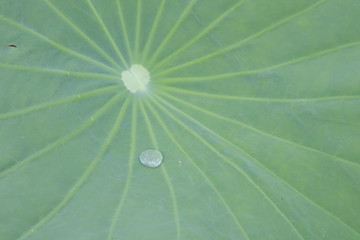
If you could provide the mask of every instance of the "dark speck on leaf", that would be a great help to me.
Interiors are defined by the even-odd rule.
[[[17,48],[17,46],[13,44],[9,45],[8,46],[8,47]]]

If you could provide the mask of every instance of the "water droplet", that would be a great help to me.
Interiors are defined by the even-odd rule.
[[[159,166],[162,162],[163,161],[163,157],[160,151],[152,149],[148,149],[150,150],[146,150],[141,153],[139,159],[140,157],[140,162],[144,165],[151,168],[155,168]]]

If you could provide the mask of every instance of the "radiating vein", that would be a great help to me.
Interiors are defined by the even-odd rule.
[[[86,0],[86,1],[93,12],[99,24],[103,30],[109,41],[112,46],[120,59],[126,68],[130,68],[129,67],[123,55],[119,49],[113,38],[98,12],[92,3],[91,0]]]
[[[332,48],[321,51],[301,57],[270,66],[267,67],[250,70],[236,72],[214,75],[209,76],[189,77],[166,78],[162,82],[183,82],[190,81],[192,82],[197,81],[205,81],[223,79],[240,76],[244,76],[256,74],[292,65],[300,63],[334,53],[341,50],[353,47],[360,45],[360,41],[356,41],[358,42],[353,42]],[[169,73],[173,71],[172,69],[168,69],[156,75],[159,76]]]
[[[47,73],[63,75],[72,77],[81,78],[97,78],[109,80],[114,81],[119,81],[120,78],[113,75],[104,74],[88,72],[79,72],[65,71],[63,70],[40,67],[24,66],[19,65],[7,64],[0,63],[0,68],[7,69],[22,71],[25,71],[35,73]]]
[[[28,238],[32,233],[40,228],[51,219],[58,213],[60,212],[62,208],[66,206],[66,205],[74,196],[88,179],[98,164],[110,145],[113,139],[117,133],[126,110],[129,102],[127,98],[121,107],[121,109],[116,119],[114,124],[109,133],[108,136],[102,145],[99,152],[91,162],[86,169],[79,179],[72,187],[69,191],[59,203],[45,216],[41,219],[27,231],[20,236],[17,240],[23,240]]]
[[[344,222],[336,216],[331,213],[327,210],[318,205],[313,201],[306,197],[297,190],[289,185],[284,180],[261,163],[245,151],[234,144],[225,138],[216,133],[208,128],[204,125],[183,112],[172,105],[163,100],[162,101],[168,106],[172,107],[172,109],[184,116],[214,135],[215,136],[219,138],[230,146],[235,149],[239,152],[243,154],[251,160],[259,165],[266,171],[277,178],[282,182],[285,182],[287,186],[291,187],[294,191],[307,200],[312,204],[317,207],[324,212],[332,217],[337,221],[345,226],[350,230],[360,236],[357,232]],[[185,125],[183,123],[183,126],[188,128],[190,132],[191,131],[193,131]],[[287,218],[284,214],[283,216],[287,219]]]
[[[116,0],[117,11],[120,19],[120,22],[123,33],[124,41],[127,48],[128,53],[130,58],[130,61],[132,62],[134,61],[132,52],[129,40],[129,37],[127,29],[126,24],[124,17],[123,11],[120,0]]]
[[[201,57],[191,60],[190,60],[185,63],[181,64],[177,64],[177,66],[169,68],[160,74],[162,74],[169,73],[183,68],[186,67],[197,64],[215,57],[219,55],[227,53],[240,47],[246,43],[251,41],[271,31],[272,30],[281,26],[296,18],[313,9],[326,1],[327,0],[322,0],[296,13],[281,20],[276,23],[269,26],[244,39],[237,42],[229,46]]]
[[[120,199],[115,211],[114,215],[112,219],[107,238],[107,240],[111,240],[112,239],[116,229],[115,229],[117,224],[119,220],[120,215],[126,201],[130,187],[133,174],[134,162],[135,158],[136,140],[137,117],[137,105],[136,100],[135,98],[132,107],[132,121],[131,128],[130,145],[129,154],[128,167],[128,171],[126,180],[125,185],[122,191]]]
[[[50,39],[30,28],[23,25],[19,24],[12,20],[0,15],[0,20],[19,29],[23,31],[31,34],[44,41],[48,43],[59,50],[63,51],[69,54],[85,61],[91,63],[100,67],[106,70],[115,74],[118,74],[118,71],[107,65],[87,56],[81,54],[62,45]]]
[[[217,137],[239,152],[243,154],[251,160],[256,163],[260,166],[266,171],[270,173],[270,174],[278,179],[309,202],[316,207],[330,216],[350,230],[352,232],[359,236],[360,236],[360,234],[351,227],[341,219],[330,212],[326,209],[320,206],[315,202],[307,197],[296,189],[290,185],[288,183],[275,173],[265,166],[259,161],[253,157],[248,153],[224,137],[216,133],[201,123],[174,106],[166,101],[161,99],[159,100],[163,102],[163,103],[171,108],[175,111],[179,113],[203,128]],[[181,122],[180,122],[182,126],[188,128],[190,132],[194,132],[191,129]],[[168,110],[164,108],[167,112]],[[201,137],[200,134],[199,137]]]
[[[232,6],[212,22],[203,30],[181,47],[166,57],[158,63],[155,67],[155,69],[157,69],[174,58],[194,44],[201,39],[212,30],[216,27],[227,17],[241,5],[247,0],[240,0],[242,1],[238,1]]]
[[[175,34],[179,27],[183,22],[186,18],[192,9],[197,0],[190,0],[189,3],[183,11],[176,22],[167,34],[164,39],[160,44],[156,50],[152,55],[152,56],[149,61],[149,65],[153,63],[156,59],[157,60],[158,55],[162,52],[163,49],[173,36]]]
[[[0,114],[0,120],[5,119],[22,115],[47,108],[55,107],[55,106],[72,102],[78,100],[90,97],[96,96],[100,94],[111,92],[120,89],[121,87],[117,85],[114,86],[106,87],[87,92],[79,94],[69,97],[55,100],[35,105],[29,107]]]
[[[176,140],[174,136],[170,131],[157,112],[151,105],[146,102],[145,102],[147,106],[156,118],[160,124],[161,126],[170,138],[172,141],[178,148],[186,157],[205,180],[213,190],[220,200],[224,205],[227,211],[233,220],[243,236],[247,236],[246,232],[245,232],[243,227],[237,218],[234,214],[234,212],[229,205],[222,196],[216,187],[212,182],[210,179],[204,172],[188,154],[180,144]]]
[[[139,54],[140,43],[141,33],[141,24],[142,6],[142,0],[137,0],[137,6],[136,19],[135,36],[135,49],[134,49],[136,61],[138,62]]]
[[[111,58],[109,54],[108,54],[100,47],[87,35],[80,29],[63,13],[49,0],[43,0],[61,19],[65,22],[77,33],[90,45],[96,50],[106,59],[115,67],[119,70],[121,70],[120,67],[120,65],[116,62],[115,62],[113,58]]]
[[[155,33],[159,24],[163,11],[164,11],[167,0],[162,0],[161,4],[160,5],[156,14],[155,19],[153,23],[148,37],[146,41],[142,56],[142,61],[140,62],[143,62],[147,60],[148,54],[153,42]]]
[[[284,214],[266,193],[243,169],[233,162],[228,159],[222,154],[211,144],[207,141],[200,135],[194,131],[185,124],[176,118],[169,110],[164,107],[156,100],[153,102],[158,106],[169,116],[180,125],[184,128],[213,152],[225,162],[246,178],[257,190],[266,200],[274,209],[289,225],[294,231],[299,238],[300,239],[304,240],[304,239],[297,229],[293,224]],[[186,117],[211,133],[211,134],[216,135],[216,134],[205,126],[198,122],[194,119],[182,112]],[[155,97],[165,104],[168,105],[168,104],[174,108],[175,107],[158,97]]]
[[[216,94],[205,92],[194,91],[185,89],[166,86],[164,85],[158,87],[162,93],[166,93],[163,90],[167,92],[171,92],[180,93],[186,95],[191,95],[201,97],[218,99],[227,100],[237,100],[241,101],[260,102],[272,102],[287,103],[310,102],[334,101],[345,100],[353,100],[360,99],[360,96],[353,95],[333,96],[324,97],[308,98],[270,98],[248,97],[236,96],[228,95]]]
[[[165,165],[161,165],[161,170],[164,176],[165,180],[166,183],[169,189],[170,194],[172,202],[174,219],[175,219],[176,231],[176,239],[179,240],[181,239],[181,229],[179,217],[178,206],[177,204],[175,191],[171,181],[167,172],[166,167]],[[141,109],[149,134],[150,138],[154,147],[159,150],[159,146],[154,132],[152,127],[148,116],[143,106],[142,102],[141,101],[140,108]]]
[[[97,111],[77,129],[55,141],[49,144],[43,148],[35,152],[23,160],[18,162],[10,167],[1,172],[0,173],[0,178],[2,178],[21,168],[36,159],[42,156],[48,152],[62,145],[80,134],[90,127],[95,121],[103,115],[104,115],[107,110],[117,101],[120,100],[118,99],[124,95],[122,94],[117,94],[103,106]]]
[[[240,126],[251,130],[264,136],[266,136],[277,140],[293,146],[299,148],[316,153],[329,157],[332,159],[339,161],[343,163],[349,164],[355,167],[360,167],[360,164],[357,163],[352,161],[341,158],[337,156],[331,155],[325,152],[303,145],[291,141],[263,131],[259,129],[240,121],[232,119],[222,116],[218,114],[205,109],[201,108],[182,100],[178,98],[165,93],[166,92],[161,92],[160,94],[167,97],[172,99],[177,102],[187,106],[198,111],[205,113],[205,114],[227,122],[233,123]]]

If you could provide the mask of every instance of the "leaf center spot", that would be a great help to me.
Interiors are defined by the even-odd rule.
[[[126,70],[121,73],[121,78],[125,86],[130,92],[135,93],[140,92],[144,92],[147,90],[147,86],[150,81],[150,75],[147,69],[143,67],[144,66],[137,64],[135,64],[131,66],[129,70]]]

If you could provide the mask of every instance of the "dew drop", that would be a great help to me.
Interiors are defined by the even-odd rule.
[[[162,162],[163,161],[163,157],[160,151],[152,149],[148,149],[150,150],[146,150],[141,153],[139,159],[140,157],[140,162],[144,165],[151,168],[155,168],[159,166]]]

